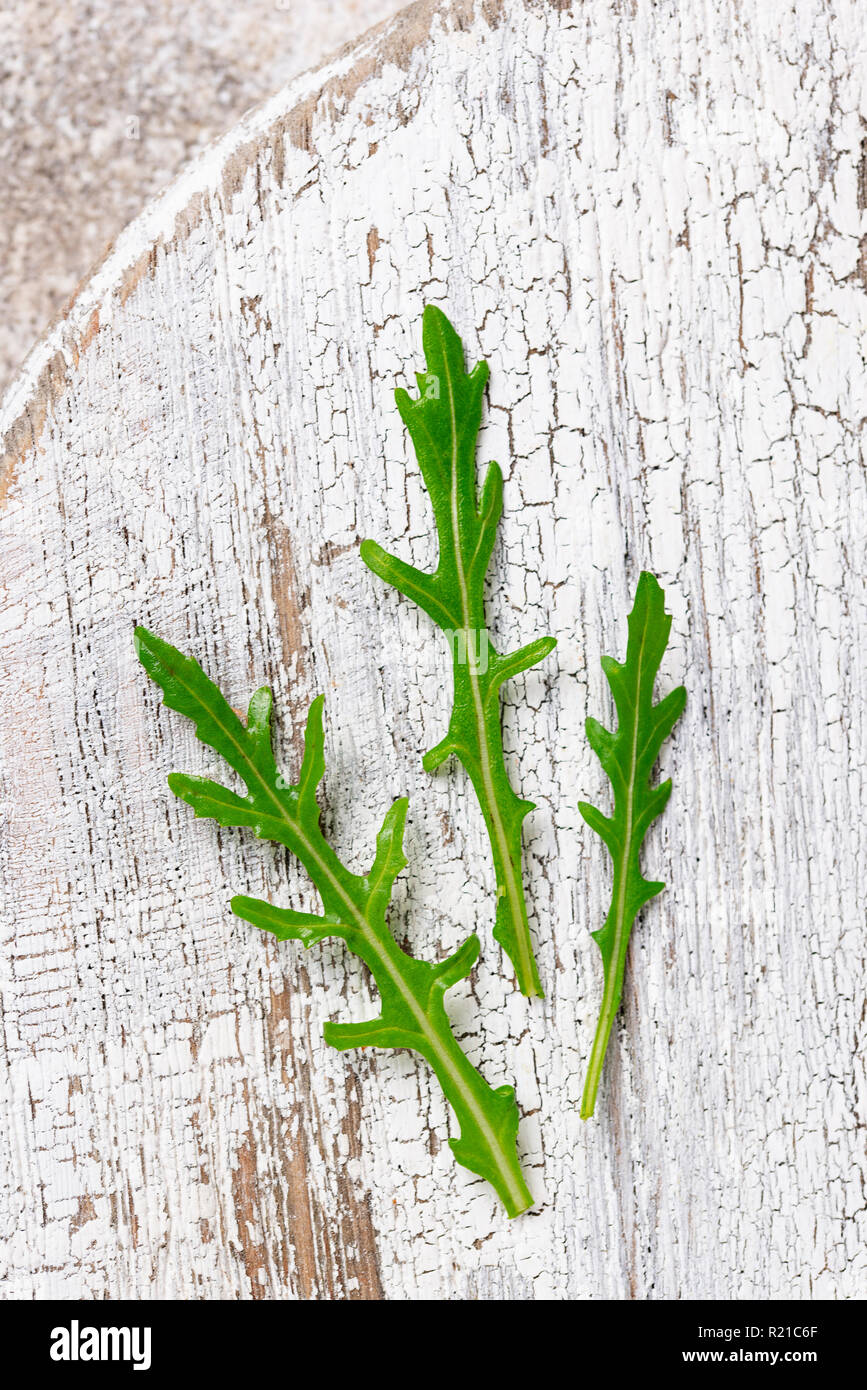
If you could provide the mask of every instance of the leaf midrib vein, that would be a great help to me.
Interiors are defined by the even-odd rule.
[[[506,879],[506,889],[514,923],[516,944],[520,960],[520,974],[531,988],[533,981],[533,965],[522,908],[522,900],[493,783],[491,760],[478,675],[467,644],[467,664],[478,737],[482,778]],[[454,386],[446,352],[441,325],[438,330],[442,347],[451,423],[451,477],[450,488],[451,518],[464,631],[469,639],[470,626],[469,597],[461,547],[458,501],[458,437]]]
[[[613,996],[616,991],[616,981],[619,970],[619,959],[623,938],[628,870],[634,832],[633,817],[635,798],[635,780],[638,757],[638,746],[640,717],[639,708],[642,666],[647,635],[647,621],[642,630],[636,670],[636,697],[633,708],[632,744],[629,776],[627,780],[626,835],[621,856],[618,896],[615,908],[615,931],[612,946],[612,958],[615,968],[606,972],[603,1009],[611,1010]]]

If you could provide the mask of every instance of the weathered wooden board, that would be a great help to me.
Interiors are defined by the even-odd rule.
[[[855,0],[684,4],[423,3],[252,115],[134,224],[29,365],[4,406],[8,445],[2,518],[3,995],[2,1260],[6,1295],[115,1297],[853,1297],[865,1291],[864,891],[867,244],[864,237],[867,42]],[[444,1102],[410,1055],[339,1056],[320,1041],[322,1019],[364,1017],[366,984],[336,946],[307,954],[263,939],[227,910],[238,888],[302,905],[314,900],[296,868],[248,837],[200,823],[166,791],[167,771],[213,765],[182,720],[162,710],[135,661],[131,628],[138,619],[197,655],[239,704],[263,678],[274,684],[289,768],[310,696],[328,694],[327,818],[340,848],[361,864],[392,793],[411,794],[411,829],[398,928],[433,956],[478,924],[489,947],[454,1016],[489,1078],[516,1079],[535,1213],[510,1224],[448,1153]],[[494,628],[512,644],[550,630],[561,640],[555,659],[509,692],[507,735],[516,778],[539,806],[530,826],[527,876],[547,998],[531,1005],[516,994],[490,939],[492,882],[478,816],[454,767],[428,779],[419,757],[442,733],[446,650],[423,617],[365,572],[358,539],[372,534],[421,564],[433,556],[427,507],[390,392],[420,365],[420,311],[438,302],[493,369],[483,450],[506,468],[506,514],[495,574]],[[666,757],[676,792],[648,847],[647,866],[671,886],[642,916],[597,1120],[583,1125],[576,1107],[602,981],[590,933],[604,914],[608,867],[574,804],[605,793],[581,731],[585,714],[609,711],[597,656],[623,649],[629,592],[642,565],[660,575],[676,620],[665,682],[686,681],[690,705]]]

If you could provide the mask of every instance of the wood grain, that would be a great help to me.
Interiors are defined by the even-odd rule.
[[[133,224],[6,397],[2,532],[3,980],[2,1273],[5,1296],[242,1298],[859,1297],[865,1278],[865,691],[865,145],[867,42],[855,2],[553,3],[420,4],[251,115]],[[166,790],[166,773],[213,766],[182,720],[162,710],[137,666],[130,636],[138,620],[195,654],[239,706],[259,682],[273,682],[288,771],[311,695],[327,693],[327,822],[342,853],[363,864],[389,797],[407,791],[412,818],[395,928],[433,957],[479,925],[484,959],[453,1013],[470,1053],[492,1081],[516,1081],[534,1213],[507,1224],[487,1190],[451,1162],[443,1098],[408,1054],[337,1055],[320,1038],[323,1018],[364,1018],[369,986],[335,943],[307,954],[262,939],[227,911],[233,890],[312,907],[298,867],[242,835],[197,822]],[[480,820],[457,768],[427,778],[419,758],[443,733],[446,651],[425,618],[364,571],[357,546],[369,534],[418,564],[433,559],[428,508],[390,393],[419,366],[423,302],[440,303],[492,372],[482,454],[504,464],[506,512],[491,590],[492,629],[509,647],[547,630],[559,636],[557,657],[508,691],[505,736],[516,779],[539,808],[528,825],[527,881],[546,999],[529,1004],[516,993],[491,942],[492,883]],[[598,655],[622,652],[630,592],[643,565],[661,577],[675,621],[662,690],[683,679],[690,703],[664,760],[676,791],[647,845],[646,869],[670,887],[640,918],[595,1122],[580,1123],[577,1105],[602,982],[591,931],[604,917],[609,871],[575,804],[605,794],[582,720],[610,713]]]

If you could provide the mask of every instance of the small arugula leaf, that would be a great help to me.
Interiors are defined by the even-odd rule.
[[[456,1160],[491,1183],[511,1217],[533,1205],[516,1153],[518,1111],[512,1086],[491,1088],[462,1051],[452,1031],[443,1001],[445,991],[469,974],[478,954],[478,939],[473,935],[449,958],[435,965],[412,957],[399,947],[385,921],[395,879],[406,863],[402,845],[408,802],[399,798],[387,812],[378,835],[373,866],[363,877],[348,870],[322,834],[316,790],[324,774],[323,696],[313,701],[308,714],[299,782],[288,786],[278,773],[271,746],[271,693],[264,687],[251,698],[246,726],[234,713],[218,688],[194,661],[140,627],[135,630],[138,655],[149,676],[162,688],[165,704],[194,721],[198,738],[222,756],[242,779],[248,793],[244,797],[208,779],[171,773],[169,787],[201,817],[213,818],[222,826],[248,826],[260,837],[286,846],[301,862],[318,890],[323,910],[317,914],[284,909],[255,898],[235,896],[231,905],[236,915],[282,940],[300,940],[306,948],[334,935],[368,965],[380,994],[381,1015],[367,1023],[324,1024],[325,1040],[339,1050],[360,1046],[413,1049],[431,1065],[460,1124],[460,1137],[450,1141]]]
[[[620,1003],[627,949],[633,923],[642,906],[664,889],[664,883],[645,880],[640,869],[640,846],[652,822],[661,814],[671,794],[670,780],[651,788],[650,777],[662,746],[685,707],[686,688],[678,687],[657,704],[653,705],[654,682],[669,639],[671,617],[665,613],[663,592],[654,576],[644,571],[639,579],[633,608],[628,618],[627,657],[622,665],[608,656],[600,660],[614,698],[618,722],[616,735],[592,718],[586,720],[586,735],[613,787],[614,811],[610,818],[588,803],[579,802],[579,809],[588,826],[604,841],[613,861],[612,901],[604,926],[592,934],[602,953],[604,972],[603,997],[581,1104],[581,1118],[589,1118],[593,1113],[610,1032]]]
[[[391,555],[369,538],[361,544],[361,557],[372,571],[422,608],[450,641],[453,667],[453,704],[447,735],[423,759],[424,770],[433,771],[453,754],[462,762],[475,788],[489,837],[498,887],[495,935],[512,961],[522,993],[531,997],[543,993],[533,952],[522,880],[521,852],[522,822],[535,805],[517,796],[508,778],[502,745],[500,689],[504,682],[536,665],[557,645],[553,637],[544,637],[507,656],[496,654],[485,624],[484,586],[502,510],[502,475],[496,462],[489,463],[479,495],[476,473],[476,446],[488,366],[482,361],[469,373],[465,372],[463,343],[443,312],[430,304],[423,312],[423,341],[427,371],[416,376],[420,396],[413,401],[404,389],[394,392],[398,410],[409,432],[433,507],[440,556],[435,573],[426,573]]]

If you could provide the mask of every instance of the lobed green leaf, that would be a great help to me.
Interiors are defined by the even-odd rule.
[[[402,844],[408,803],[401,797],[387,811],[377,838],[373,864],[366,876],[355,875],[341,862],[322,833],[316,792],[325,770],[322,696],[312,702],[306,725],[302,765],[297,784],[287,785],[277,772],[271,741],[271,694],[263,687],[250,700],[246,726],[197,663],[140,627],[135,641],[142,665],[163,692],[165,704],[193,720],[198,738],[219,753],[238,774],[248,791],[244,797],[212,780],[172,773],[169,787],[199,815],[225,826],[248,826],[260,837],[288,847],[301,861],[322,898],[322,913],[299,912],[243,895],[232,898],[232,908],[239,917],[280,940],[298,940],[307,948],[329,937],[338,937],[369,966],[380,996],[381,1014],[366,1023],[325,1023],[325,1040],[339,1050],[360,1046],[415,1049],[425,1057],[437,1076],[459,1123],[461,1137],[451,1141],[456,1160],[491,1183],[511,1217],[533,1204],[516,1154],[518,1111],[512,1087],[491,1088],[462,1051],[453,1034],[443,1002],[444,992],[468,975],[479,952],[475,935],[444,961],[435,964],[413,958],[399,947],[385,921],[394,883],[406,862]]]
[[[404,389],[394,392],[398,411],[408,429],[433,510],[439,550],[437,571],[428,574],[389,554],[370,539],[361,544],[361,558],[375,574],[421,607],[452,642],[452,709],[446,736],[422,759],[425,770],[434,771],[450,756],[458,757],[468,772],[481,807],[489,837],[497,884],[497,910],[494,934],[513,963],[523,993],[541,996],[542,990],[533,951],[522,879],[522,823],[534,803],[518,798],[508,777],[502,746],[499,693],[504,682],[536,665],[557,645],[552,637],[544,637],[505,657],[495,651],[486,627],[484,588],[502,509],[503,483],[499,465],[489,463],[480,493],[476,476],[476,447],[488,370],[484,361],[466,373],[462,342],[443,311],[428,304],[423,315],[423,344],[427,371],[417,374],[418,397],[413,400]],[[485,644],[485,667],[468,648]]]
[[[662,813],[672,791],[670,780],[653,787],[649,781],[662,745],[685,707],[686,691],[680,686],[654,706],[653,687],[668,641],[672,619],[664,610],[664,594],[653,575],[641,573],[628,623],[627,656],[622,664],[604,655],[600,661],[613,695],[618,719],[617,733],[612,733],[592,717],[585,722],[588,740],[613,786],[614,810],[610,817],[584,801],[578,807],[587,824],[604,841],[613,861],[612,901],[603,927],[592,934],[602,953],[604,976],[603,997],[581,1105],[581,1116],[587,1118],[593,1113],[610,1032],[620,1002],[627,950],[632,927],[640,908],[665,888],[663,883],[644,879],[640,867],[640,847],[653,821]]]

